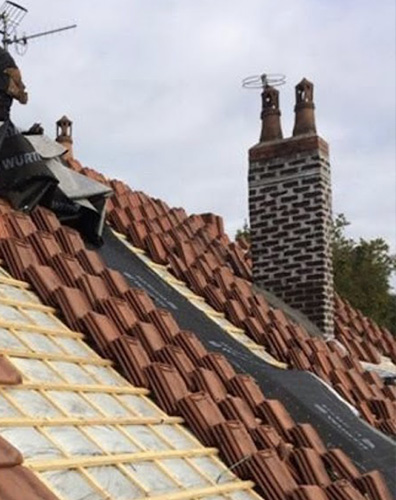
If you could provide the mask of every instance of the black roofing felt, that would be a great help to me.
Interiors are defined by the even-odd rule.
[[[237,370],[249,374],[255,378],[267,398],[275,398],[281,401],[294,419],[298,422],[307,422],[313,424],[327,446],[341,448],[351,457],[363,473],[374,468],[382,472],[391,491],[396,493],[395,463],[396,445],[391,439],[371,427],[358,417],[331,391],[321,382],[309,373],[296,370],[282,370],[268,364],[230,336],[155,273],[108,230],[105,230],[105,243],[99,252],[108,266],[121,272],[128,280],[131,286],[142,288],[148,293],[158,306],[169,310],[174,316],[181,328],[193,331],[208,349],[224,354]]]

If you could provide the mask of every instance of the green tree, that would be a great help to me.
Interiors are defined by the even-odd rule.
[[[345,236],[345,229],[349,224],[344,215],[340,214],[335,219],[333,225],[333,257],[335,288],[342,297],[350,301],[350,303],[379,324],[387,327],[392,331],[396,330],[394,306],[396,302],[395,295],[391,293],[390,279],[396,268],[396,257],[390,254],[389,246],[381,237],[367,241],[361,238],[357,242]]]
[[[389,246],[381,237],[367,241],[361,238],[357,241],[345,236],[345,229],[350,224],[342,213],[335,217],[333,224],[333,260],[335,288],[339,295],[350,302],[352,306],[360,310],[367,316],[396,334],[396,295],[392,290],[390,284],[391,275],[396,271],[396,256],[390,254]],[[250,243],[250,229],[245,219],[244,226],[236,232],[236,240],[241,238]]]
[[[250,229],[246,219],[245,218],[244,224],[242,228],[237,230],[235,237],[236,240],[244,239],[246,242],[250,243],[251,238]]]

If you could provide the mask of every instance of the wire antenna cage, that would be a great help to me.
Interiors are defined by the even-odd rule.
[[[0,8],[0,17],[1,27],[0,32],[2,36],[2,40],[4,48],[9,39],[16,33],[16,29],[22,21],[28,11],[23,7],[13,2],[9,1],[5,1]]]
[[[286,83],[286,76],[282,74],[268,74],[264,73],[260,75],[255,75],[247,77],[242,80],[242,87],[249,89],[262,89],[269,86],[275,87],[280,86]]]
[[[9,46],[14,45],[18,53],[22,48],[26,49],[28,40],[48,35],[75,28],[77,25],[75,24],[30,35],[17,36],[17,29],[28,12],[26,8],[16,3],[9,0],[6,0],[0,8],[0,29],[1,41],[4,49],[8,51]]]

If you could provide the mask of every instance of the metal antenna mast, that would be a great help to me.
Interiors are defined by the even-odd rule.
[[[27,47],[28,40],[76,28],[76,24],[71,25],[47,31],[37,33],[25,36],[17,36],[17,29],[20,24],[28,12],[28,10],[22,6],[14,2],[6,0],[0,8],[0,32],[3,48],[7,51],[9,50],[9,46],[13,45]]]

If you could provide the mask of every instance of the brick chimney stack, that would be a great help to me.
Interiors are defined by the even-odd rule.
[[[64,155],[64,159],[73,159],[73,149],[72,128],[73,122],[69,118],[64,115],[63,117],[59,119],[56,123],[56,141],[58,142],[68,150]]]
[[[333,314],[333,301],[334,297],[331,242],[331,188],[328,144],[316,134],[313,95],[313,84],[304,78],[296,87],[295,123],[292,137],[283,139],[280,131],[279,110],[277,116],[279,127],[278,132],[274,134],[274,125],[271,121],[270,134],[264,121],[266,117],[266,88],[263,93],[263,129],[260,142],[249,150],[249,202],[254,284],[278,296],[291,306],[302,311],[326,334],[333,334],[334,321]]]

